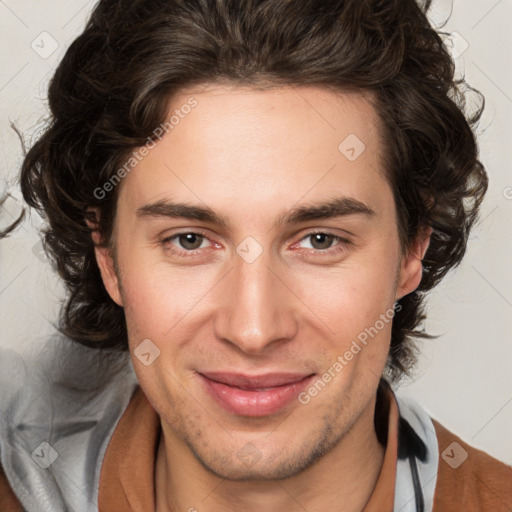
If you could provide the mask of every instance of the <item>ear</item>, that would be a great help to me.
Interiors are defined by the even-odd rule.
[[[406,255],[402,258],[395,301],[414,291],[419,285],[421,281],[423,268],[422,261],[429,246],[431,234],[433,230],[430,226],[420,231],[413,243],[411,245]]]
[[[101,245],[101,237],[98,229],[99,215],[99,209],[91,207],[87,209],[88,216],[85,217],[87,225],[93,230],[91,234],[95,248],[95,253],[96,261],[100,271],[104,285],[109,295],[115,303],[122,307],[123,305],[119,282],[110,248]],[[92,216],[96,220],[90,220]]]

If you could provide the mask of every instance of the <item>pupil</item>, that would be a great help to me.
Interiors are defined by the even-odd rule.
[[[322,249],[329,248],[330,244],[332,240],[332,235],[325,234],[321,233],[313,235],[313,246],[318,249]],[[318,245],[322,246],[320,247],[316,246]]]
[[[193,233],[188,233],[184,235],[180,235],[180,242],[182,246],[188,249],[196,249],[200,247],[201,243],[201,238],[200,234],[199,236]]]

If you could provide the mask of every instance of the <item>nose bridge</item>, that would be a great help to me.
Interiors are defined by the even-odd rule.
[[[222,306],[218,312],[216,320],[216,330],[217,336],[237,346],[246,353],[259,353],[272,343],[292,338],[296,329],[293,311],[293,294],[288,290],[283,290],[284,285],[276,275],[278,271],[273,264],[268,254],[262,253],[255,260],[245,259],[243,253],[234,255],[233,268],[225,282],[222,291],[223,296],[221,300]]]

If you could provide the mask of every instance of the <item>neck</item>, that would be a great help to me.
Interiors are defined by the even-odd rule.
[[[324,511],[329,508],[348,512],[358,512],[362,510],[370,497],[375,486],[383,461],[385,448],[378,441],[374,426],[375,398],[356,421],[352,427],[333,449],[307,469],[292,477],[280,480],[252,481],[232,481],[218,477],[202,466],[183,442],[174,436],[171,429],[163,424],[155,470],[156,502],[156,512],[196,511],[201,512],[234,512],[240,510],[251,512],[261,511],[278,512],[285,510],[292,512],[309,512]]]

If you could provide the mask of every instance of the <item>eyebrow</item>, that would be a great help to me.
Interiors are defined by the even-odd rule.
[[[324,220],[357,214],[370,218],[376,215],[373,209],[355,198],[345,197],[339,197],[323,203],[315,202],[297,207],[279,216],[273,225],[296,224],[312,220]],[[215,224],[227,228],[229,224],[226,218],[216,213],[207,206],[203,207],[162,200],[137,208],[136,215],[141,218],[147,217],[178,218],[190,219]]]
[[[164,200],[161,200],[138,208],[136,212],[137,217],[145,218],[143,217],[183,218],[201,221],[219,225],[224,227],[228,227],[227,219],[222,217],[209,208],[190,205],[183,203],[177,203]]]
[[[365,216],[369,218],[376,215],[374,210],[369,206],[354,198],[346,197],[339,197],[331,200],[325,203],[314,203],[308,204],[295,208],[279,217],[274,225],[283,224],[294,224],[304,222],[311,220],[323,220],[356,214]]]

